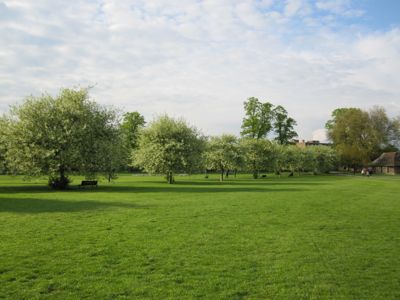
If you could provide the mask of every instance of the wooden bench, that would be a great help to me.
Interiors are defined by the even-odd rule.
[[[79,186],[79,187],[92,186],[98,187],[98,181],[90,180],[85,180],[80,182],[82,183]]]

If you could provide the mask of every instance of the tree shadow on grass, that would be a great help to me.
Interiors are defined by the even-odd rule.
[[[290,188],[278,188],[258,187],[250,186],[246,187],[240,186],[223,186],[225,185],[217,186],[197,185],[195,186],[176,184],[171,185],[165,184],[165,186],[124,186],[120,185],[108,186],[102,186],[92,192],[126,193],[194,193],[236,193],[240,192],[257,193],[280,192],[303,192],[308,189]]]
[[[0,193],[9,195],[14,194],[36,194],[41,193],[45,194],[60,193],[86,193],[150,193],[226,193],[249,192],[259,193],[274,192],[303,192],[308,190],[304,188],[292,187],[276,188],[271,185],[245,185],[225,183],[221,184],[209,184],[205,182],[204,184],[194,184],[191,182],[181,182],[171,185],[166,183],[158,182],[157,186],[142,184],[138,186],[134,184],[132,185],[101,185],[97,188],[91,188],[83,189],[72,186],[70,189],[62,191],[53,190],[45,186],[18,186],[2,187]]]
[[[262,179],[257,179],[253,180],[228,180],[221,182],[218,180],[189,181],[176,181],[175,185],[180,186],[253,186],[264,187],[281,185],[288,186],[305,186],[324,185],[328,184],[327,182],[305,181],[290,181],[290,179],[286,181],[268,180]],[[145,181],[148,183],[163,183],[160,181]]]
[[[0,198],[0,212],[29,213],[40,213],[63,212],[77,212],[93,210],[98,210],[112,208],[142,209],[149,208],[149,205],[141,205],[130,203],[110,202],[88,201],[70,201],[51,199],[20,198]]]

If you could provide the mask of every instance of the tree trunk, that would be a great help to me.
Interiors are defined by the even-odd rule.
[[[173,172],[171,171],[170,170],[167,174],[167,180],[169,184],[173,184],[174,182],[173,176]]]
[[[224,179],[224,169],[221,169],[220,179],[221,183]]]
[[[234,172],[234,177],[236,180],[237,173],[237,169],[235,169]]]
[[[257,170],[253,170],[253,179],[258,179],[258,171]]]
[[[69,182],[68,178],[65,174],[65,169],[63,165],[62,164],[59,168],[59,177],[57,178],[51,177],[49,181],[49,185],[54,189],[66,189],[68,186]]]
[[[226,170],[226,173],[225,178],[228,178],[229,176],[229,170],[230,169]]]

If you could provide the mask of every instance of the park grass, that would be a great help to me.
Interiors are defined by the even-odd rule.
[[[68,191],[52,191],[45,186],[46,180],[25,182],[19,177],[0,176],[0,298],[11,299],[195,299],[400,299],[400,176],[365,177],[357,176],[311,176],[272,178],[254,180],[244,175],[223,183],[218,182],[217,178],[204,179],[199,176],[178,177],[175,185],[167,185],[161,177],[123,175],[113,183],[101,182],[99,188],[79,189],[75,187]],[[74,185],[79,184],[79,178],[75,178]]]

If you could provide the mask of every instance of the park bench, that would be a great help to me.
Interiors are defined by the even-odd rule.
[[[98,181],[96,180],[97,181],[91,180],[85,180],[80,182],[82,183],[78,186],[81,187],[89,186],[93,186],[97,187],[98,185]]]

